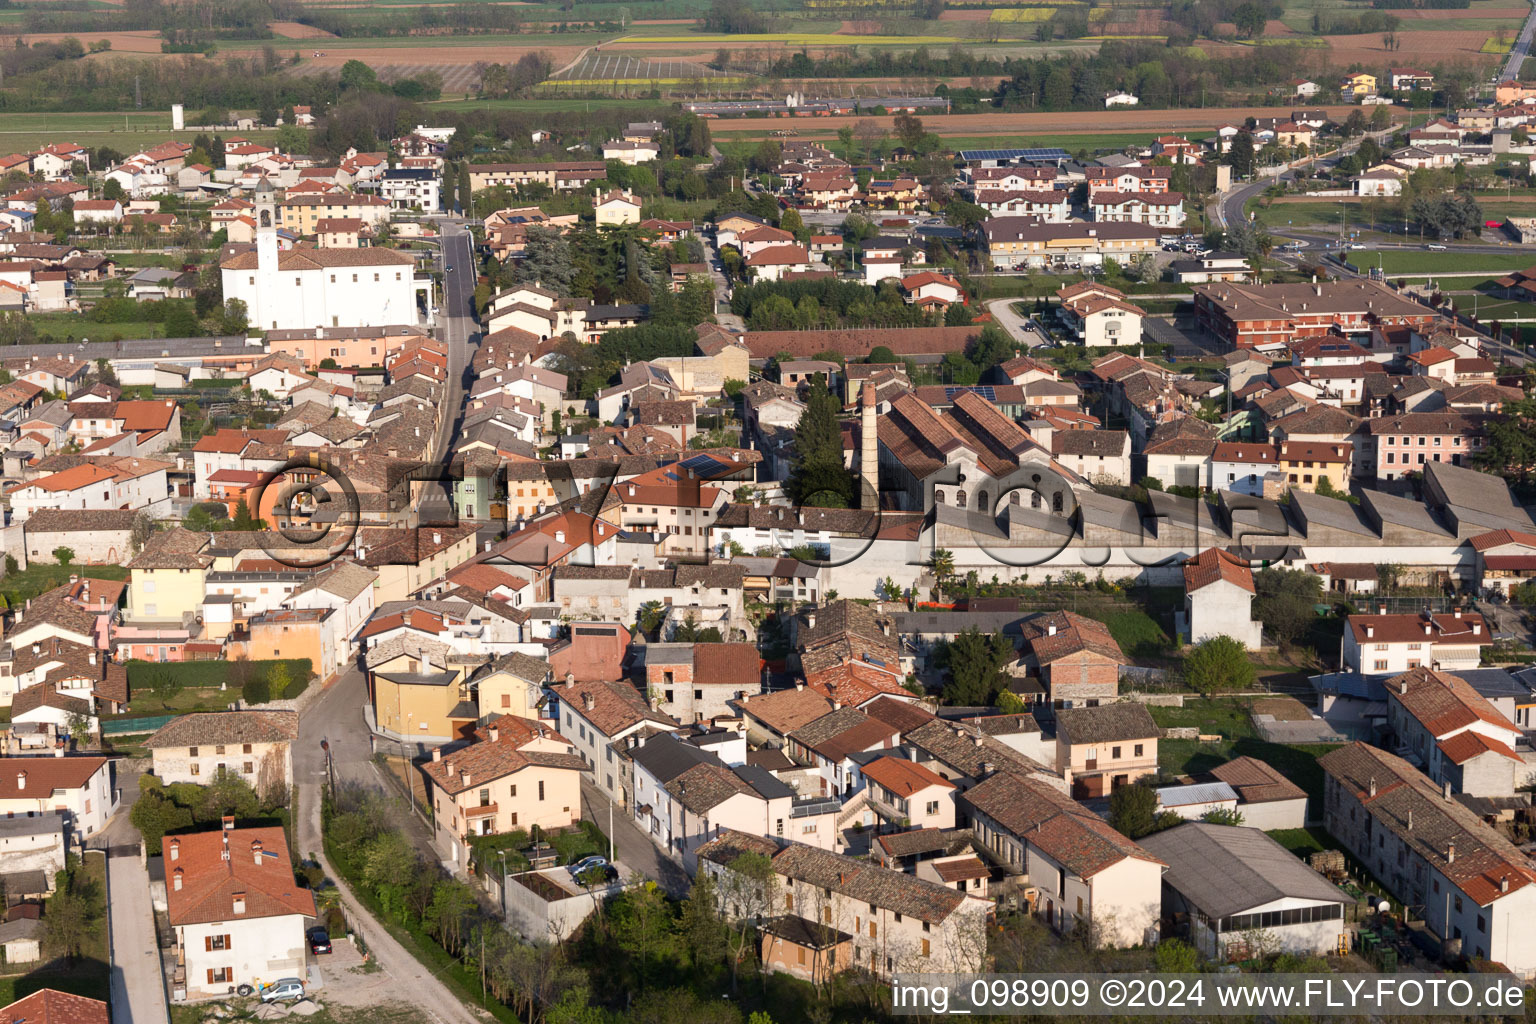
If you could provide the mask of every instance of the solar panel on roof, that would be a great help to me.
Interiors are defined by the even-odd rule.
[[[977,386],[945,386],[945,401],[953,401],[956,395],[969,392],[977,394],[991,402],[995,402],[995,391],[992,385],[979,385]]]
[[[965,160],[1047,160],[1052,161],[1071,158],[1071,154],[1060,148],[1024,148],[1022,149],[1005,149],[965,150],[960,152],[960,157]]]
[[[681,468],[697,471],[701,469],[713,469],[717,467],[718,463],[712,456],[704,455],[697,455],[689,458],[680,463]]]

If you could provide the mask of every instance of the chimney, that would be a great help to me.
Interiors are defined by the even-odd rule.
[[[1386,603],[1382,602],[1378,604],[1378,614],[1383,615],[1387,615],[1387,608]]]
[[[1377,795],[1377,785],[1375,777],[1371,776],[1368,782],[1368,795],[1373,798]]]
[[[244,892],[237,892],[232,894],[232,899],[233,913],[238,915],[244,913],[246,909],[246,901]]]
[[[467,771],[463,771],[461,768],[460,776],[462,785],[467,788],[471,785],[471,774]]]
[[[1450,779],[1442,780],[1442,797],[1447,800],[1451,799],[1452,793],[1452,789]]]
[[[440,762],[442,757],[442,752],[441,748],[434,748],[432,751],[432,760],[435,762]]]
[[[1500,893],[1507,893],[1509,890],[1509,879],[1507,873],[1505,874],[1501,874],[1500,879]]]
[[[441,544],[441,532],[434,531],[432,535],[432,541],[434,545]]]
[[[565,686],[567,690],[574,688],[575,682],[574,672],[568,671],[565,676]]]
[[[804,691],[805,687],[804,681],[796,681],[796,691]]]
[[[1057,627],[1054,623],[1047,625],[1047,636],[1055,636],[1057,632]]]
[[[1481,623],[1475,621],[1472,625],[1472,632],[1474,636],[1480,635],[1481,629]]]
[[[807,614],[807,628],[814,629],[816,625],[816,615],[814,611]]]
[[[499,728],[494,724],[489,727],[488,734],[490,742],[495,743],[499,741]]]
[[[1447,844],[1446,858],[1447,864],[1453,864],[1455,859],[1455,846],[1453,842]]]
[[[979,733],[973,737],[972,736],[973,744],[980,749],[984,744],[984,737]]]
[[[92,666],[96,665],[96,655],[94,651],[88,652],[88,664]]]
[[[183,876],[184,872],[182,868],[178,867],[173,871],[173,891],[181,891],[183,884]]]
[[[263,845],[259,839],[252,840],[251,848],[254,864],[258,867],[260,867],[262,860]]]
[[[1406,829],[1411,831],[1413,826],[1413,816],[1411,808],[1407,814],[1406,825]]]
[[[169,855],[170,860],[174,861],[179,860],[179,853],[180,843],[179,839],[173,839],[168,843]]]
[[[1422,626],[1423,632],[1425,636],[1431,635],[1432,627],[1430,622],[1425,622]]]
[[[1462,618],[1462,610],[1459,606],[1453,609],[1453,614],[1454,618],[1458,620]]]

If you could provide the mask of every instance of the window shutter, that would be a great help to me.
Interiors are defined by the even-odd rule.
[[[207,980],[209,984],[215,984],[214,970],[210,968],[207,971]]]
[[[212,951],[212,936],[205,936],[205,951]]]
[[[224,947],[226,951],[232,949],[232,936],[229,934],[224,934]]]

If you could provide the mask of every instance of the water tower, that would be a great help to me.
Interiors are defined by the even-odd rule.
[[[171,109],[172,127],[172,131],[181,131],[185,129],[184,104],[173,104]]]

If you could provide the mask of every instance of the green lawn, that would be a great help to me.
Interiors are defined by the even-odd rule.
[[[1183,708],[1149,707],[1154,719],[1162,727],[1197,726],[1202,734],[1222,735],[1221,741],[1204,743],[1194,740],[1165,739],[1159,740],[1159,767],[1163,772],[1175,775],[1193,775],[1205,772],[1236,757],[1251,756],[1270,764],[1303,789],[1315,800],[1321,800],[1323,789],[1323,773],[1316,760],[1338,745],[1290,745],[1269,743],[1259,737],[1248,714],[1248,699],[1187,699]]]
[[[152,338],[165,336],[163,323],[148,321],[127,321],[107,323],[95,322],[82,313],[42,313],[28,315],[27,320],[36,330],[41,341],[81,340],[88,339],[101,341],[125,338]]]
[[[1524,269],[1536,262],[1536,254],[1526,251],[1488,254],[1478,253],[1461,253],[1451,249],[1443,252],[1422,250],[1353,250],[1349,255],[1349,262],[1363,270],[1380,265],[1388,276],[1403,274],[1419,274],[1430,275],[1450,272],[1461,273],[1477,271],[1497,272]],[[1453,288],[1472,287],[1476,282],[1472,279],[1453,279],[1447,281]]]
[[[1105,616],[1106,625],[1125,654],[1133,658],[1154,658],[1164,655],[1172,642],[1169,636],[1153,617],[1145,612],[1140,610],[1115,612]]]
[[[128,579],[129,573],[127,567],[116,565],[64,565],[34,563],[25,570],[7,575],[0,582],[0,596],[11,607],[68,582],[71,575],[80,575],[98,579],[118,581]]]
[[[1272,830],[1265,833],[1295,855],[1304,859],[1313,853],[1328,849],[1337,849],[1341,848],[1337,842],[1325,829],[1318,827]]]

